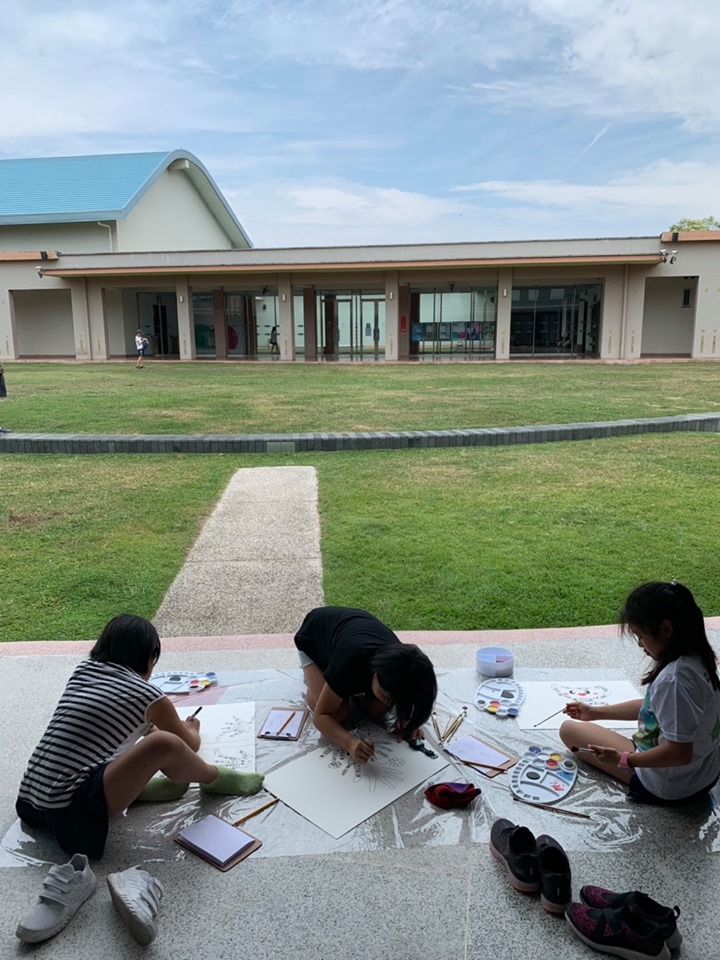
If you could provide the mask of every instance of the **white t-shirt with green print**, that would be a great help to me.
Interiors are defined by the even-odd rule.
[[[695,656],[682,656],[665,667],[647,689],[639,717],[639,728],[633,739],[638,750],[647,750],[665,741],[693,743],[693,759],[690,765],[660,768],[639,767],[634,770],[643,786],[658,797],[671,800],[690,796],[707,786],[720,774],[720,691],[713,689],[709,676],[700,659]]]

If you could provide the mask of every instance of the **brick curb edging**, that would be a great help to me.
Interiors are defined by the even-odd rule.
[[[476,429],[413,431],[224,435],[106,435],[80,434],[0,434],[0,453],[81,454],[127,453],[132,454],[163,453],[234,453],[239,454],[274,453],[329,452],[359,450],[429,448],[468,446],[496,446],[581,440],[654,433],[685,431],[700,432],[720,432],[720,412],[625,420]]]

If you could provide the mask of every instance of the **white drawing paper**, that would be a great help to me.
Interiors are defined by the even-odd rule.
[[[578,701],[585,702],[591,705],[605,705],[641,698],[634,686],[628,680],[611,680],[589,681],[578,680],[570,682],[544,681],[522,681],[526,696],[517,718],[518,726],[524,730],[537,730],[558,729],[568,716],[560,712],[567,703]],[[637,728],[637,720],[604,720],[598,722],[601,726],[612,729]]]
[[[399,742],[375,726],[357,732],[364,738],[373,740],[376,756],[366,764],[356,764],[346,751],[327,744],[265,775],[264,788],[331,836],[337,839],[447,766],[449,761],[442,757],[432,758],[413,750],[404,742]]]
[[[255,701],[204,706],[198,716],[200,723],[201,745],[198,755],[210,764],[226,766],[236,770],[251,772],[255,771]],[[193,714],[197,708],[190,706],[177,707],[178,715],[183,719]]]

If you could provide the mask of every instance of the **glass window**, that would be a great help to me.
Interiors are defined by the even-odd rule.
[[[578,357],[597,356],[599,341],[600,318],[602,301],[602,284],[596,283],[538,287],[517,287],[518,296],[513,295],[511,315],[510,356],[565,356]]]

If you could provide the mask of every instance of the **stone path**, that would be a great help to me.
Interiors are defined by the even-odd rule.
[[[201,532],[153,620],[161,636],[222,636],[234,634],[261,634],[294,633],[308,610],[323,603],[317,480],[314,467],[277,467],[241,469],[235,474]]]

